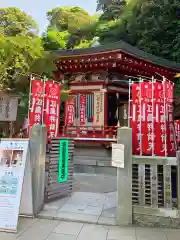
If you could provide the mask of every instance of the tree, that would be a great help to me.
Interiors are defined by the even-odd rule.
[[[179,13],[180,0],[173,1],[173,0],[166,1],[164,0],[150,0],[146,1],[142,0],[129,0],[123,10],[119,19],[111,21],[105,22],[99,25],[97,31],[100,38],[101,43],[114,42],[121,40],[123,40],[145,51],[164,58],[178,62],[180,62],[180,28],[178,12]],[[176,82],[175,95],[179,95],[180,83],[179,78]]]
[[[110,20],[112,21],[103,22],[97,26],[96,33],[96,34],[99,38],[100,39],[100,43],[105,44],[109,43],[110,42],[115,42],[120,40],[123,39],[122,36],[124,34],[124,30],[123,29],[121,30],[118,28],[123,27],[118,23],[120,22],[116,21]],[[122,34],[121,35],[121,36],[118,35]]]
[[[93,18],[83,9],[78,7],[57,7],[47,12],[47,17],[49,21],[49,27],[60,32],[69,31],[67,32],[72,33],[77,30],[85,27],[93,22]]]
[[[156,1],[150,0],[152,1],[145,2],[141,0],[136,0],[136,4],[130,2],[128,11],[133,13],[131,14],[127,14],[124,19],[127,23],[126,26],[126,30],[129,34],[131,38],[135,38],[131,42],[131,43],[146,51],[168,59],[178,61],[180,60],[179,39],[179,32],[180,28],[179,21],[176,16],[176,11],[179,6],[180,1],[176,1],[175,4],[173,0],[167,1],[160,0]],[[135,37],[135,32],[137,33]]]
[[[100,18],[101,21],[104,20],[106,21],[118,19],[121,15],[125,6],[126,6],[126,0],[98,0],[97,3],[97,10],[99,10],[103,11],[103,12]]]
[[[120,19],[114,22],[108,26],[107,25],[100,29],[100,39],[102,42],[113,41],[124,40],[129,43],[136,46],[145,51],[167,59],[176,61],[180,61],[180,28],[179,19],[177,19],[176,12],[180,4],[180,0],[175,1],[171,0],[167,1],[161,0],[151,0],[147,1],[141,0],[129,0],[128,3],[124,9]]]
[[[67,49],[77,48],[77,46],[81,46],[83,48],[91,43],[91,42],[96,35],[96,30],[99,23],[98,24],[98,20],[92,24],[87,26],[81,29],[79,29],[73,33],[69,35],[69,37],[67,43]]]
[[[30,73],[36,74],[40,76],[45,76],[52,77],[52,71],[55,70],[55,66],[53,62],[54,57],[50,56],[49,54],[44,52],[42,41],[42,39],[36,35],[38,30],[38,27],[36,23],[32,18],[32,17],[21,11],[17,8],[12,7],[0,9],[0,89],[9,89],[24,92],[28,92],[29,80]],[[49,33],[48,37],[51,39],[52,33]]]
[[[24,12],[17,8],[13,7],[8,7],[10,8],[0,8],[0,33],[6,36],[26,35],[31,36],[37,35],[38,31],[38,27],[36,23],[32,18],[32,17],[28,15]]]
[[[44,33],[42,38],[44,49],[48,51],[51,50],[66,49],[67,42],[69,35],[70,34],[66,31],[62,32],[60,32],[53,30],[49,29],[46,33]]]
[[[49,21],[49,24],[46,36],[48,36],[48,31],[55,31],[57,36],[58,31],[61,37],[63,33],[67,33],[70,35],[66,39],[67,35],[62,39],[66,40],[67,45],[65,46],[68,48],[74,48],[74,46],[79,45],[81,42],[88,41],[92,40],[94,32],[95,26],[99,17],[97,14],[93,16],[89,15],[84,9],[77,7],[57,7],[47,12],[47,17]],[[55,37],[51,35],[51,39],[53,39],[53,43],[55,43],[55,48],[56,48],[58,44],[61,49],[65,49],[61,41],[61,44],[57,43],[59,38]],[[54,47],[54,45],[51,40],[47,40],[52,43],[49,44]]]
[[[28,108],[29,89],[29,85],[30,75],[32,74],[38,78],[45,76],[52,79],[53,72],[56,68],[54,61],[57,57],[49,53],[44,51],[43,44],[46,48],[46,50],[51,50],[59,48],[65,48],[66,40],[68,33],[64,32],[59,33],[49,29],[49,31],[41,38],[37,36],[37,25],[32,19],[32,18],[23,12],[16,8],[8,8],[4,9],[0,9],[0,90],[5,91],[17,92],[21,96],[24,103],[19,110],[18,114],[22,117],[27,116]],[[68,96],[65,92],[61,94],[61,99],[66,100]]]
[[[27,75],[31,67],[36,60],[42,58],[44,52],[42,47],[41,40],[40,38],[33,38],[26,36],[5,37],[1,33],[0,38],[0,47],[1,45],[0,54],[0,88],[3,89],[9,88],[10,89],[15,89],[17,88],[19,84],[16,84],[18,77],[19,76],[23,75]]]

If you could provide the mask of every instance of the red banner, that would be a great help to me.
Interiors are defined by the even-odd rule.
[[[29,121],[28,134],[30,129],[34,124],[42,124],[43,122],[43,118],[42,120],[43,114],[43,110],[44,92],[44,82],[40,80],[32,80],[31,83],[31,91],[30,102],[29,117]]]
[[[133,150],[133,154],[140,154],[140,145],[141,133],[140,118],[141,114],[140,113],[140,100],[139,95],[140,97],[140,91],[139,84],[132,84],[132,97],[131,114],[131,118],[132,136],[132,142],[133,142],[132,146]]]
[[[53,81],[49,80],[46,82],[45,89],[45,104],[44,123],[47,128],[47,137],[50,138],[57,137],[58,133],[59,125],[59,121],[60,103],[60,83],[54,83]]]
[[[166,103],[167,121],[166,127],[167,129],[167,145],[168,155],[171,156],[175,156],[175,151],[177,150],[177,146],[175,130],[174,121],[173,101],[173,97],[174,87],[172,83],[167,81],[165,83],[165,93]]]
[[[165,109],[164,94],[164,90],[163,83],[159,82],[155,82],[154,85],[154,106],[155,104],[154,111],[154,136],[155,134],[154,143],[155,148],[154,151],[155,155],[160,156],[165,156],[166,152],[165,153],[166,147],[166,139],[167,133],[166,128]]]
[[[65,125],[74,125],[75,115],[75,96],[70,96],[72,97],[68,100],[67,101],[65,107]]]
[[[147,155],[152,155],[153,145],[153,125],[152,106],[152,83],[148,82],[143,82],[140,84],[141,90],[141,106],[142,112],[141,116],[142,134],[142,154]]]
[[[180,120],[176,120],[175,123],[175,129],[177,142],[180,143]]]
[[[131,111],[132,119],[131,123],[133,135],[133,154],[138,154],[140,149],[140,153],[144,155],[170,156],[174,156],[177,146],[175,134],[174,120],[173,111],[173,84],[167,81],[163,82],[145,82],[145,81],[138,84],[132,84],[132,100]]]
[[[80,102],[79,117],[80,125],[85,125],[86,121],[86,95],[80,95]]]

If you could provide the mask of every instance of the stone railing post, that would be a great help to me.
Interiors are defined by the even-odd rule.
[[[124,168],[117,168],[117,200],[116,217],[116,221],[117,225],[128,225],[132,224],[132,217],[133,213],[132,208],[132,129],[131,129],[127,127],[123,127],[118,129],[117,134],[117,143],[125,145],[124,146]]]
[[[45,167],[46,147],[46,128],[43,124],[43,126],[39,125],[36,125],[31,128],[30,135],[30,158],[32,166],[32,185],[33,203],[33,207],[34,215],[37,215],[43,207],[44,201],[44,197],[45,177]]]

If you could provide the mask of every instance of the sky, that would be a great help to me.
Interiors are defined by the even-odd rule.
[[[0,0],[0,6],[1,8],[13,6],[17,7],[24,11],[33,17],[33,18],[37,23],[41,32],[43,32],[45,29],[47,25],[46,12],[49,10],[58,6],[70,6],[68,7],[74,6],[78,6],[83,8],[91,14],[94,14],[96,10],[96,0],[89,0],[91,1],[83,0]]]

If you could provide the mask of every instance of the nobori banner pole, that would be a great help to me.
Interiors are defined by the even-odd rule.
[[[173,106],[173,120],[175,116],[173,101],[174,101],[174,82],[169,81],[173,86],[172,97],[171,102]],[[174,122],[174,132],[173,130],[174,134],[174,139],[176,152],[178,149],[178,144],[176,136],[175,125],[175,120]]]
[[[154,119],[155,121],[154,112],[154,78],[152,75],[152,156],[154,156]]]
[[[167,156],[167,129],[166,125],[167,121],[166,112],[166,84],[165,86],[166,80],[164,76],[163,79],[163,86],[164,100],[164,108],[163,106],[164,110],[164,129],[163,129],[165,133],[165,156]]]
[[[131,95],[131,85],[132,83],[130,78],[129,81],[129,95],[128,108],[128,126],[130,129],[130,123],[132,116],[130,116],[131,114],[131,102],[132,104]]]
[[[43,108],[45,108],[45,101],[46,95],[45,90],[46,86],[46,82],[47,80],[45,76],[43,79],[43,94],[42,92],[43,96],[42,110],[42,119],[41,124],[44,124],[44,111],[47,111]]]
[[[143,81],[140,77],[139,81],[139,85],[140,97],[140,102],[139,100],[140,104],[139,102],[140,106],[140,111],[139,120],[138,118],[140,126],[140,131],[139,135],[140,139],[140,155],[142,155],[142,83]]]
[[[32,86],[32,82],[33,78],[31,74],[30,79],[29,92],[28,106],[28,127],[29,125],[30,111],[31,107],[31,103],[32,89],[31,90]]]

